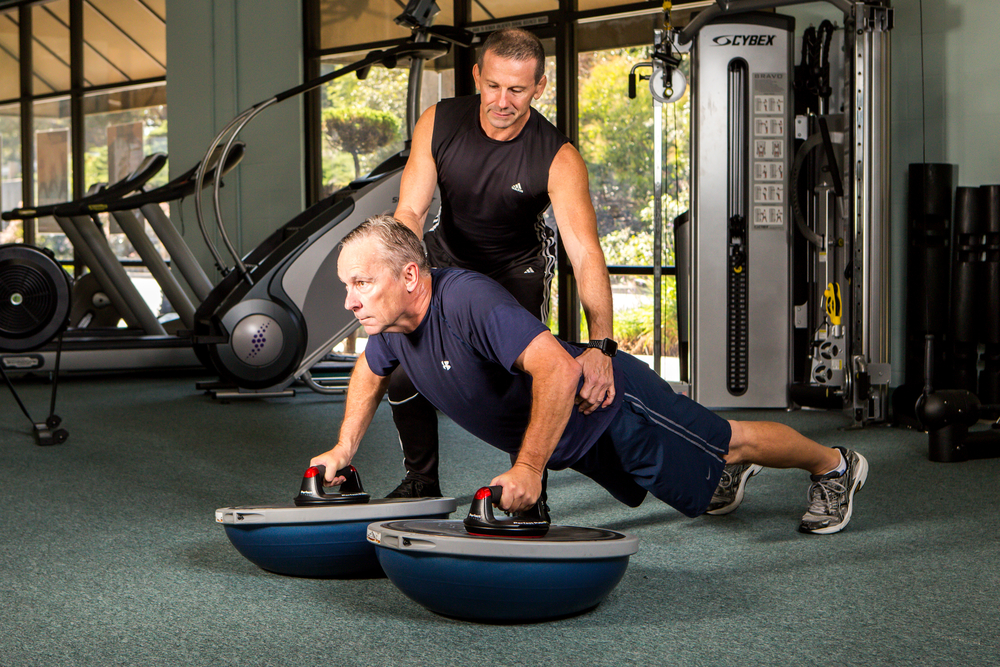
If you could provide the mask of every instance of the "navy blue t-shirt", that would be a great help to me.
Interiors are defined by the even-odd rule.
[[[510,454],[519,451],[531,412],[531,376],[514,368],[516,360],[536,336],[549,329],[524,308],[501,286],[493,280],[476,272],[450,268],[432,270],[432,294],[428,313],[413,333],[383,333],[369,338],[365,351],[368,366],[376,375],[386,376],[399,365],[403,367],[415,386],[432,404],[473,435]],[[621,398],[617,395],[612,405],[585,416],[575,408],[547,467],[558,470],[570,466],[584,455],[608,426],[619,409]],[[579,356],[585,349],[559,341],[573,357]],[[615,384],[620,385],[619,369],[615,366]]]

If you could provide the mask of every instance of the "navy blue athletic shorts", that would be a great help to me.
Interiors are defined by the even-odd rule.
[[[618,353],[614,363],[623,369],[624,382],[615,391],[624,397],[619,413],[588,453],[570,467],[593,479],[621,502],[634,507],[640,505],[647,491],[689,517],[699,516],[706,510],[721,477],[732,434],[729,422],[683,395],[677,393],[643,362],[625,353]]]

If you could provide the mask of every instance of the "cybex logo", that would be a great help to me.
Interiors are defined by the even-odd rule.
[[[715,45],[722,46],[774,46],[773,41],[776,35],[765,35],[726,35],[717,37],[712,40]]]

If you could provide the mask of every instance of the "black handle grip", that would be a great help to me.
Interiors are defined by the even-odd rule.
[[[503,487],[499,485],[487,487],[490,492],[492,505],[499,506],[502,498]]]
[[[469,513],[464,522],[465,528],[470,534],[477,535],[508,537],[537,537],[544,536],[549,528],[549,522],[545,521],[515,516],[508,519],[496,519],[493,512],[493,505],[500,502],[503,490],[502,486],[481,487],[474,496]]]
[[[312,466],[305,472],[299,493],[294,500],[296,506],[342,504],[360,504],[367,503],[370,499],[370,495],[364,492],[358,472],[354,466],[349,466],[337,471],[337,476],[343,476],[347,479],[341,484],[337,493],[328,493],[323,490],[326,467],[322,465]]]

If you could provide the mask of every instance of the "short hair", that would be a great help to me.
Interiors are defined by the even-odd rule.
[[[380,249],[379,256],[383,264],[398,276],[406,265],[412,262],[416,263],[421,273],[429,273],[430,267],[421,241],[408,227],[389,215],[376,215],[368,218],[344,237],[340,244],[341,249],[354,242],[370,238],[376,239]]]
[[[519,28],[504,28],[491,33],[485,41],[479,53],[477,63],[481,72],[485,53],[489,51],[499,57],[519,61],[525,61],[534,60],[536,64],[535,73],[535,84],[539,82],[544,74],[545,62],[545,51],[540,39],[532,33]]]

